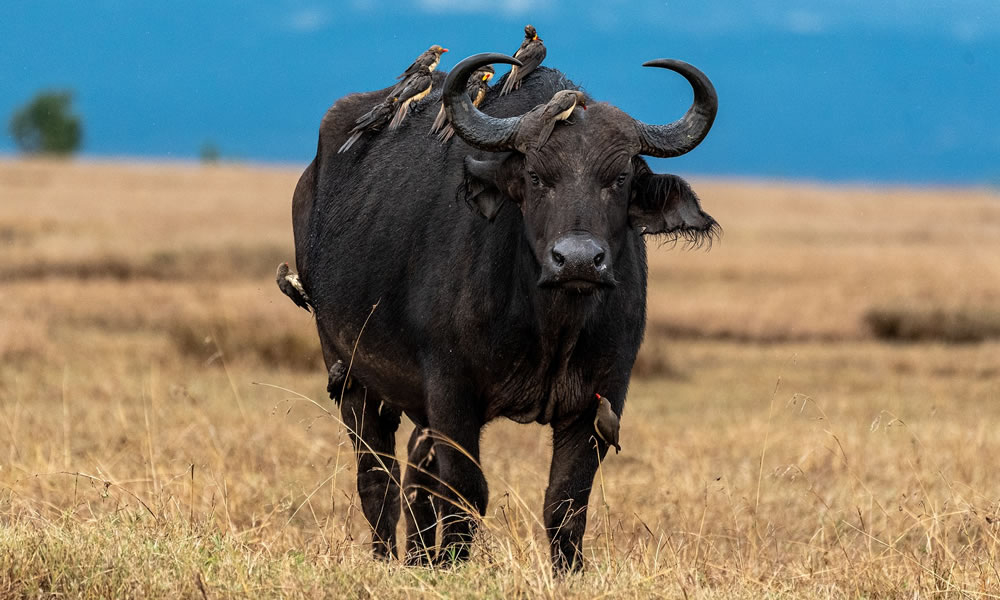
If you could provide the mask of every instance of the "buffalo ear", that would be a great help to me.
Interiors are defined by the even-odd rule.
[[[516,199],[519,179],[516,175],[517,167],[513,153],[503,153],[494,158],[478,160],[468,156],[464,158],[464,173],[463,182],[458,191],[458,196],[471,207],[475,207],[489,221],[493,220],[501,208],[505,199]]]
[[[630,223],[645,235],[664,235],[670,238],[682,238],[694,243],[709,242],[720,233],[720,228],[717,222],[709,215],[701,210],[700,202],[697,196],[686,181],[676,175],[651,173],[647,167],[638,170],[632,181],[632,194],[629,207]]]

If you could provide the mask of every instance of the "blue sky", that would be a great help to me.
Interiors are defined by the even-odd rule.
[[[1000,184],[1000,0],[913,1],[793,0],[749,3],[734,0],[694,1],[441,0],[317,2],[241,0],[144,2],[38,0],[6,4],[0,16],[0,117],[5,123],[14,109],[42,88],[73,88],[85,126],[85,155],[193,160],[204,141],[212,140],[227,158],[306,165],[315,150],[317,126],[326,107],[345,93],[383,87],[432,42],[451,48],[440,68],[448,69],[464,56],[483,51],[513,52],[526,22],[535,24],[549,49],[546,64],[563,70],[597,99],[612,102],[644,121],[665,122],[679,117],[690,102],[690,91],[679,76],[639,66],[651,58],[679,58],[695,64],[713,79],[720,95],[720,115],[708,140],[688,156],[657,163],[659,169],[685,174],[890,182]],[[0,154],[17,151],[4,128]]]

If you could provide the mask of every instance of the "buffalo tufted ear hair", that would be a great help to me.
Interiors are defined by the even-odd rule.
[[[643,161],[636,166],[636,171],[632,181],[629,213],[630,223],[644,235],[663,235],[667,241],[681,239],[696,245],[710,243],[721,234],[721,229],[718,223],[709,215],[701,210],[700,202],[697,196],[686,181],[675,175],[653,173]]]
[[[478,160],[468,156],[464,160],[464,172],[463,181],[457,192],[458,199],[463,200],[472,208],[476,208],[489,221],[493,220],[501,208],[505,199],[510,199],[516,202],[520,201],[520,189],[523,184],[520,172],[520,156],[513,153],[502,153],[493,158]]]

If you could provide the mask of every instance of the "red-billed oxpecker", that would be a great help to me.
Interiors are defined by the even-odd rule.
[[[487,65],[477,70],[469,79],[466,90],[469,97],[475,107],[479,106],[483,100],[489,87],[489,82],[493,77],[495,72],[492,66]],[[443,102],[429,133],[437,133],[438,140],[443,143],[447,142],[454,134],[454,130],[448,122]]]
[[[525,38],[518,50],[512,56],[521,62],[520,66],[513,66],[507,76],[501,91],[501,95],[507,94],[513,90],[519,89],[521,81],[539,66],[546,56],[546,49],[541,38],[539,38],[534,27],[530,24],[525,26]]]
[[[428,68],[423,68],[412,75],[405,80],[405,84],[398,94],[397,107],[396,112],[389,124],[389,129],[395,129],[399,127],[407,115],[413,104],[420,101],[430,93],[432,86],[432,77],[431,72]]]
[[[392,94],[398,96],[400,91],[406,86],[408,79],[425,69],[429,72],[434,71],[439,64],[442,54],[448,52],[448,49],[435,44],[416,58],[412,64],[402,73],[397,78],[399,82],[393,90]]]
[[[603,397],[599,394],[595,394],[598,402],[594,423],[594,429],[599,438],[608,445],[614,447],[618,454],[621,450],[619,439],[620,419],[614,412],[608,399]]]

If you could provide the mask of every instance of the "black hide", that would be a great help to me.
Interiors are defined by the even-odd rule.
[[[631,164],[621,205],[612,217],[609,264],[614,264],[614,285],[585,291],[538,286],[541,268],[520,194],[532,184],[523,171],[523,154],[492,154],[471,148],[457,135],[445,145],[427,133],[437,112],[444,74],[434,73],[435,89],[397,130],[365,134],[347,153],[335,153],[356,118],[385,96],[386,90],[349,96],[337,102],[323,119],[317,156],[296,188],[293,209],[297,262],[303,284],[312,300],[328,369],[339,359],[351,364],[351,385],[342,398],[343,421],[354,430],[359,455],[358,484],[364,511],[373,527],[375,552],[382,556],[393,556],[400,495],[407,524],[406,558],[416,563],[434,560],[435,526],[442,526],[441,561],[467,557],[477,515],[485,514],[488,490],[478,464],[482,425],[497,417],[548,424],[553,428],[553,459],[543,513],[556,569],[579,567],[588,500],[595,470],[609,448],[593,433],[598,394],[609,399],[616,416],[621,414],[633,364],[643,336],[646,304],[646,249],[639,227],[651,227],[650,233],[710,233],[716,224],[698,208],[692,192],[689,201],[656,185],[642,159],[625,155],[624,164]],[[556,90],[576,88],[560,72],[541,67],[523,82],[519,91],[500,98],[497,84],[480,107],[490,116],[516,116],[548,100]],[[415,423],[401,495],[394,434],[402,412]],[[550,152],[572,152],[572,144],[560,146],[560,137],[588,135],[586,120],[557,127],[546,147]],[[635,200],[635,194],[660,194]]]

